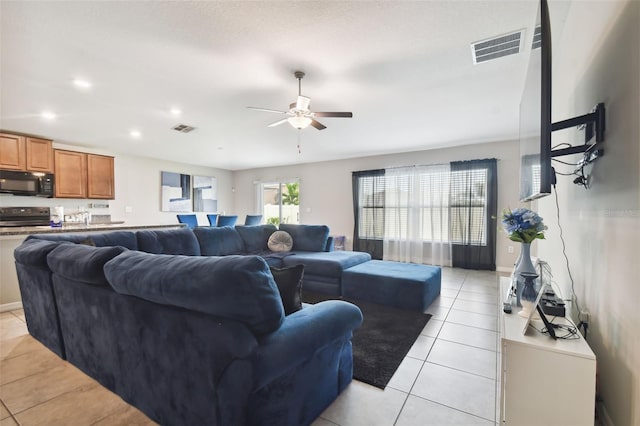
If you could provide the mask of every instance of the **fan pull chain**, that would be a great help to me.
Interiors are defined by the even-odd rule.
[[[297,144],[298,154],[301,155],[301,129],[298,129],[297,136]]]

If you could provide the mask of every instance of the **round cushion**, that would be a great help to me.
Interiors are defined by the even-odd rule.
[[[287,252],[291,250],[293,245],[293,240],[290,234],[284,231],[276,231],[270,236],[267,244],[269,249],[274,252]]]

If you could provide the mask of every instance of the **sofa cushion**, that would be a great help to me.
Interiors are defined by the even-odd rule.
[[[159,254],[168,254],[197,256],[201,255],[200,247],[196,238],[192,230],[188,228],[183,228],[179,229],[155,230],[142,230],[136,232],[139,250],[150,253]]]
[[[363,252],[341,251],[333,251],[331,252],[295,252],[295,254],[284,258],[283,262],[285,266],[291,266],[300,263],[305,264],[305,274],[326,277],[330,277],[341,278],[343,270],[351,267],[371,260],[370,254]]]
[[[47,258],[48,254],[59,245],[65,242],[59,241],[55,241],[35,239],[28,239],[14,250],[14,256],[16,263],[22,264],[31,267],[45,268],[48,269]]]
[[[301,292],[302,280],[304,272],[304,265],[300,264],[291,267],[283,268],[270,267],[271,272],[277,285],[284,308],[285,315],[288,315],[301,309],[302,309],[301,296]]]
[[[131,251],[122,254],[105,265],[104,271],[109,282],[116,292],[134,296],[160,304],[176,306],[220,317],[236,320],[244,323],[257,335],[271,332],[279,327],[284,318],[284,311],[277,287],[268,266],[263,259],[257,256],[194,257],[190,256],[158,255]]]
[[[308,225],[286,224],[281,224],[278,229],[288,232],[291,236],[293,240],[293,251],[300,251],[321,252],[325,250],[329,234],[329,228],[325,225]]]
[[[74,233],[36,234],[28,236],[26,240],[36,239],[54,241],[66,241],[76,243],[86,242],[89,238],[97,247],[112,246],[121,246],[131,250],[138,250],[138,245],[136,235],[134,232],[128,231],[110,231],[112,232],[94,233]]]
[[[268,247],[270,251],[277,252],[288,252],[292,250],[293,244],[293,240],[290,234],[285,231],[280,230],[273,233],[270,237],[268,241]]]
[[[245,250],[247,253],[256,254],[264,251],[267,247],[267,243],[272,235],[277,229],[275,225],[269,224],[257,225],[247,226],[239,225],[235,227],[237,232],[243,241]]]
[[[236,255],[243,254],[245,250],[244,242],[237,231],[232,227],[200,227],[193,230],[200,246],[201,255],[206,256],[217,256]]]
[[[109,247],[95,247],[79,244],[61,244],[47,255],[47,262],[50,268],[53,273],[75,281],[97,286],[109,286],[104,274],[103,268],[104,264],[128,249],[119,246]]]

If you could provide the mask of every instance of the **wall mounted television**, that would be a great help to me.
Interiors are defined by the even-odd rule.
[[[590,113],[553,123],[551,117],[552,91],[552,57],[550,19],[547,0],[540,0],[531,50],[529,64],[520,106],[520,130],[519,137],[520,159],[520,200],[526,202],[551,194],[551,185],[555,185],[555,172],[552,166],[552,158],[571,154],[584,153],[582,167],[604,154],[602,147],[604,141],[605,121],[605,103],[598,103]],[[576,126],[584,126],[584,144],[574,146],[569,144],[568,148],[552,149],[552,132]],[[595,134],[595,143],[591,142]]]
[[[551,39],[549,14],[546,0],[541,0],[539,5],[528,68],[520,106],[520,131],[519,136],[520,158],[520,201],[529,201],[550,194],[552,182],[554,175],[551,164],[551,136],[552,130],[551,107]]]

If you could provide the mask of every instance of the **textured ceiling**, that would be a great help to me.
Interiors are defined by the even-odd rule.
[[[284,2],[1,2],[0,128],[50,137],[59,142],[233,170],[336,159],[518,138],[518,113],[537,1],[477,1],[354,2],[326,1]],[[245,108],[251,106],[283,110],[296,99],[297,89],[294,70],[306,71],[301,87],[315,111],[353,111],[354,118],[321,118],[327,129],[320,131],[310,127],[299,132],[287,124],[266,128],[281,116]],[[525,52],[475,66],[472,61],[470,43],[525,28]],[[79,77],[90,80],[94,87],[85,91],[76,90],[71,81]],[[197,128],[187,135],[170,129],[180,122]],[[53,110],[59,117],[48,122],[39,116],[42,110]],[[175,105],[183,110],[182,117],[173,117],[168,110]],[[128,134],[134,128],[143,133],[137,141]],[[300,136],[302,155],[295,147]]]

